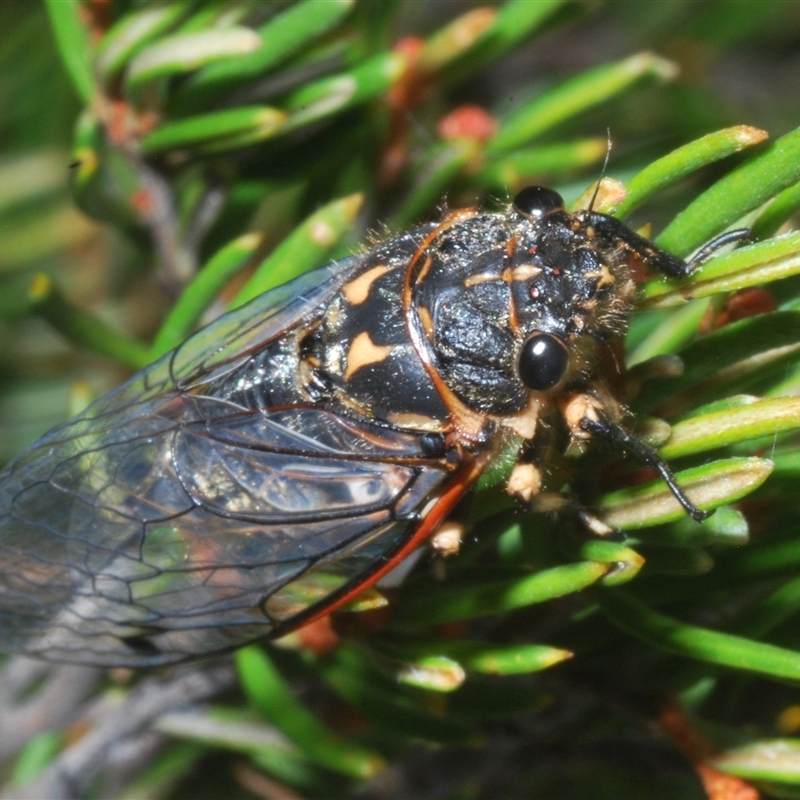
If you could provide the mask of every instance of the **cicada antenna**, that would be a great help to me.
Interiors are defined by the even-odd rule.
[[[610,127],[607,127],[607,146],[604,160],[600,175],[597,182],[592,198],[588,207],[588,212],[593,212],[595,202],[598,195],[600,186],[606,174],[606,170],[609,162],[612,147],[612,143],[610,131]]]

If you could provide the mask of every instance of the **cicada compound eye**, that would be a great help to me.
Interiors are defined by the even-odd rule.
[[[531,219],[539,219],[552,211],[564,209],[564,199],[555,191],[543,186],[530,186],[520,191],[513,199],[513,207],[520,214]]]
[[[566,346],[562,340],[551,334],[539,332],[528,338],[521,348],[518,365],[519,376],[523,384],[528,388],[535,391],[545,391],[551,389],[560,383],[566,375],[569,364],[569,354]]]

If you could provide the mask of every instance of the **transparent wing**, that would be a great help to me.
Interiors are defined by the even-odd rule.
[[[293,327],[307,323],[319,315],[336,292],[360,263],[359,257],[353,256],[312,271],[259,296],[235,311],[225,314],[192,335],[185,342],[121,386],[88,410],[96,416],[107,408],[133,404],[145,398],[175,390],[187,390],[212,381],[237,367],[253,352]]]
[[[350,421],[323,410],[299,407],[246,413],[209,398],[175,396],[105,413],[101,430],[80,420],[71,425],[72,437],[39,444],[6,475],[0,487],[0,645],[56,660],[136,666],[163,663],[227,649],[274,631],[368,571],[404,541],[428,499],[445,483],[446,471],[426,459],[415,436]]]
[[[228,649],[277,630],[369,572],[403,543],[447,480],[446,469],[426,457],[418,437],[338,415],[324,409],[303,406],[250,411],[196,391],[287,329],[314,320],[347,276],[354,262],[349,260],[298,280],[220,319],[72,421],[48,434],[0,475],[0,648],[71,662],[136,666],[161,664]]]

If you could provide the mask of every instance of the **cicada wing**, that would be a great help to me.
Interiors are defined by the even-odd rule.
[[[189,337],[186,341],[89,407],[75,421],[86,420],[99,421],[105,415],[123,407],[131,407],[154,397],[174,392],[187,392],[237,369],[253,352],[294,327],[309,323],[321,316],[331,299],[359,264],[359,257],[352,256],[307,273],[279,287],[264,293],[238,309],[223,315]]]
[[[227,649],[278,630],[371,570],[401,545],[449,477],[441,463],[426,459],[418,437],[309,407],[246,411],[214,398],[176,394],[151,398],[74,422],[34,448],[8,471],[0,484],[0,647],[69,662],[136,666],[166,663]]]
[[[352,256],[310,272],[259,296],[240,308],[221,317],[196,333],[173,351],[170,363],[170,377],[175,384],[183,388],[214,381],[236,367],[242,359],[297,325],[306,324],[315,318],[358,265],[360,260],[358,256]]]

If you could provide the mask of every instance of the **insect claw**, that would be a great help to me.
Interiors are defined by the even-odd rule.
[[[714,510],[702,510],[690,503],[688,505],[684,505],[684,507],[690,515],[694,521],[699,523],[704,521],[714,514]]]

